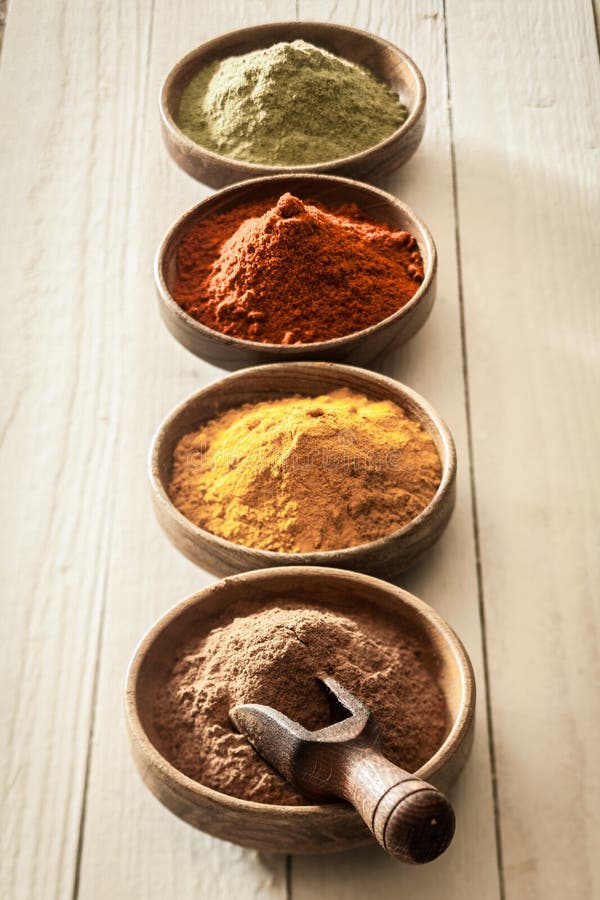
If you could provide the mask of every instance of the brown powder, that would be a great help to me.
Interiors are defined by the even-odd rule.
[[[273,706],[311,730],[329,725],[329,707],[323,691],[315,679],[324,673],[333,676],[368,706],[378,717],[387,758],[411,772],[419,768],[440,746],[447,730],[445,701],[435,676],[436,662],[427,646],[393,617],[368,607],[307,605],[284,599],[264,601],[257,610],[257,601],[239,601],[214,618],[208,630],[191,638],[178,654],[168,680],[157,696],[154,715],[162,752],[176,768],[202,784],[238,798],[274,804],[299,805],[309,802],[293,789],[255,753],[245,737],[235,732],[228,718],[229,709],[238,703],[255,702]]]

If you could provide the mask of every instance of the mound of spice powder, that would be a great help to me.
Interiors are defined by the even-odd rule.
[[[436,659],[418,636],[407,631],[396,618],[372,607],[345,604],[336,607],[259,597],[256,601],[239,601],[215,617],[202,634],[192,635],[176,656],[171,673],[156,696],[154,719],[162,753],[177,769],[202,784],[235,797],[272,804],[299,805],[308,802],[260,758],[243,735],[236,733],[227,715],[235,704],[252,702],[273,706],[310,730],[324,727],[330,723],[328,702],[315,677],[326,674],[334,677],[372,710],[379,720],[384,755],[408,771],[415,771],[437,751],[447,732],[447,715],[444,697],[436,677]]]
[[[274,344],[310,343],[341,337],[376,324],[405,305],[418,289],[423,277],[423,262],[415,237],[405,231],[393,231],[389,226],[368,220],[354,204],[327,210],[316,202],[304,202],[288,193],[274,201],[258,201],[194,223],[178,246],[176,272],[171,288],[172,295],[186,313],[211,328],[241,339]]]
[[[193,523],[236,544],[279,552],[308,552],[333,550],[369,542],[389,534],[413,520],[431,501],[441,481],[441,463],[432,437],[394,402],[369,400],[365,395],[341,388],[319,398],[295,396],[232,408],[196,431],[181,437],[175,449],[168,493],[175,506]]]
[[[270,165],[305,165],[333,160],[365,150],[391,135],[406,119],[407,111],[391,88],[377,79],[366,69],[301,40],[284,42],[243,55],[215,61],[197,74],[184,89],[176,118],[179,126],[192,140],[215,152],[237,159]]]

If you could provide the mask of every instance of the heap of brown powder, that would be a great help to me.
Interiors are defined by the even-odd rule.
[[[179,651],[169,678],[157,696],[154,715],[163,754],[178,770],[206,786],[238,798],[274,804],[299,805],[309,802],[293,789],[255,753],[245,737],[235,732],[228,718],[230,708],[242,702],[255,702],[273,706],[311,730],[329,725],[329,707],[324,693],[316,681],[317,675],[330,674],[368,706],[378,717],[383,739],[383,751],[394,763],[414,772],[439,749],[446,732],[446,709],[443,695],[435,676],[436,661],[420,639],[400,626],[397,619],[366,607],[306,605],[286,599],[263,602],[245,601],[234,604],[213,620],[208,631],[194,637]]]

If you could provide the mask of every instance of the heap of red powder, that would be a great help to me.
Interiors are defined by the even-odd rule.
[[[327,210],[321,204],[304,202],[288,193],[277,200],[263,200],[193,223],[177,249],[177,271],[170,291],[184,311],[208,327],[234,337],[263,343],[284,344],[318,342],[347,335],[378,323],[406,304],[423,281],[423,262],[415,238],[406,231],[393,231],[389,226],[368,220],[354,204]]]

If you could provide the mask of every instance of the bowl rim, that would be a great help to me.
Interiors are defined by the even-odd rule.
[[[138,711],[136,690],[141,666],[146,652],[165,629],[179,616],[194,606],[200,606],[207,596],[217,590],[222,592],[225,582],[244,580],[259,582],[265,576],[286,578],[291,575],[303,575],[309,577],[329,576],[344,581],[366,582],[414,611],[441,636],[453,657],[460,676],[460,701],[458,713],[445,739],[434,755],[413,774],[427,781],[458,750],[471,725],[475,712],[476,685],[472,662],[461,640],[446,620],[431,606],[405,589],[372,576],[332,567],[287,566],[275,569],[269,568],[239,573],[215,582],[181,600],[159,617],[141,639],[133,653],[128,666],[125,684],[125,713],[131,736],[143,753],[145,764],[166,779],[172,789],[181,788],[196,800],[208,801],[236,812],[244,811],[266,816],[285,813],[296,818],[345,812],[349,815],[358,815],[351,806],[343,802],[292,806],[264,803],[237,798],[204,785],[187,776],[170,763],[158,750],[150,739],[142,724]]]
[[[342,560],[346,563],[358,560],[366,553],[372,553],[411,533],[435,515],[437,508],[451,490],[455,481],[457,466],[456,447],[451,433],[445,422],[429,402],[416,391],[393,378],[358,367],[317,361],[295,361],[254,366],[231,373],[191,394],[172,409],[159,424],[151,440],[148,456],[148,474],[154,497],[168,513],[193,539],[219,546],[228,552],[245,551],[260,556],[267,565],[281,567],[282,561],[287,565],[303,565],[309,560],[315,560],[314,566],[334,566]],[[443,454],[439,454],[442,467],[442,476],[436,492],[425,508],[412,520],[400,528],[373,541],[333,550],[295,553],[266,550],[232,542],[193,523],[177,508],[170,498],[159,474],[158,455],[171,425],[184,410],[204,394],[226,384],[241,380],[256,372],[277,374],[277,370],[295,368],[308,367],[332,373],[360,373],[361,379],[368,384],[383,383],[402,397],[406,397],[423,410],[435,429],[443,448]],[[363,389],[368,396],[368,385]]]
[[[249,179],[225,187],[213,192],[180,215],[167,231],[161,241],[155,254],[153,267],[155,283],[161,301],[171,314],[182,320],[187,326],[213,343],[232,348],[238,347],[248,351],[277,353],[282,356],[287,353],[296,357],[298,353],[310,353],[342,348],[369,338],[374,334],[410,315],[418,304],[423,300],[433,283],[437,270],[437,252],[433,236],[425,223],[407,204],[380,188],[357,180],[327,173],[293,173],[289,172]],[[343,336],[320,341],[286,345],[261,342],[235,337],[211,328],[189,315],[177,302],[168,287],[163,273],[165,256],[177,234],[189,222],[202,218],[201,210],[206,206],[252,185],[269,183],[275,185],[289,180],[296,181],[332,182],[366,191],[379,198],[386,206],[400,209],[407,217],[412,227],[416,227],[422,237],[421,243],[427,248],[428,260],[422,281],[415,292],[405,304],[381,320],[367,327]]]
[[[404,51],[388,40],[368,31],[345,25],[315,20],[284,20],[249,26],[224,32],[204,42],[184,55],[172,66],[161,85],[159,93],[159,107],[161,119],[171,138],[181,144],[186,153],[196,157],[205,156],[214,164],[262,174],[297,173],[318,173],[328,167],[357,164],[368,160],[374,154],[394,143],[413,129],[421,117],[425,108],[427,93],[424,77],[413,59]],[[169,111],[169,99],[173,84],[180,70],[193,60],[219,45],[224,39],[252,34],[257,31],[272,30],[292,25],[299,26],[319,27],[327,31],[349,32],[364,41],[378,44],[391,50],[403,63],[410,72],[416,84],[416,99],[404,122],[387,137],[377,143],[355,154],[304,166],[300,165],[288,166],[265,164],[240,160],[217,153],[194,141],[181,130]]]

